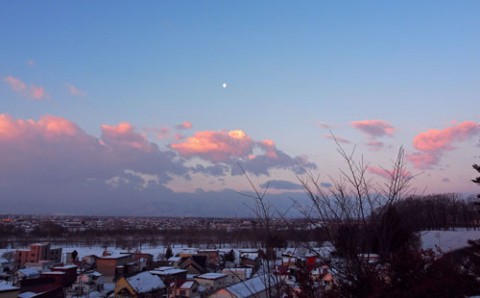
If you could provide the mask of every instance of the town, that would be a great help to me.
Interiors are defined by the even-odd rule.
[[[349,257],[342,249],[342,244],[329,242],[324,232],[336,224],[302,219],[271,219],[270,234],[265,234],[260,218],[185,218],[61,216],[1,215],[0,220],[1,241],[0,254],[0,298],[21,297],[169,297],[216,298],[267,297],[330,297],[339,285],[350,279]],[[459,247],[446,247],[451,239],[447,239],[444,246],[441,238],[456,232],[450,229],[444,231],[438,230],[438,222],[434,230],[417,233],[420,246],[413,251],[419,252],[420,260],[430,260],[434,266],[447,260],[476,267],[477,261],[471,258],[470,251],[476,252],[480,243],[468,240],[478,238],[476,228],[465,229],[454,235]],[[382,255],[365,250],[354,257],[367,269],[380,275],[384,284],[388,286],[390,276],[382,261]],[[97,231],[94,241],[80,240],[92,231]],[[232,241],[228,234],[242,235],[242,240]],[[147,231],[152,237],[141,237],[141,231]],[[341,227],[334,227],[337,232],[343,231]],[[397,266],[392,259],[390,267]],[[419,285],[423,282],[419,272]],[[172,237],[175,233],[184,237]],[[470,271],[464,276],[473,276]],[[124,236],[116,234],[120,230]],[[37,243],[27,243],[28,239]]]
[[[192,229],[215,231],[241,231],[252,230],[257,224],[256,219],[182,218],[129,218],[107,217],[6,215],[1,217],[2,231],[20,231],[30,236],[47,225],[61,227],[62,233],[47,237],[40,237],[39,240],[54,240],[56,244],[48,242],[33,243],[22,249],[12,249],[19,243],[19,238],[7,237],[8,243],[0,260],[1,272],[0,297],[263,297],[273,297],[278,293],[283,292],[288,283],[293,287],[295,282],[288,278],[298,265],[308,265],[316,280],[320,281],[323,286],[317,290],[329,288],[333,280],[325,263],[320,262],[314,254],[305,249],[277,249],[273,258],[266,258],[266,251],[260,248],[250,247],[241,247],[224,244],[222,248],[204,244],[197,248],[180,244],[163,245],[152,247],[144,243],[137,243],[136,247],[123,250],[119,247],[85,246],[72,247],[72,243],[67,247],[57,244],[66,241],[61,234],[85,231],[92,229],[109,231],[120,228],[127,234],[133,230],[155,228],[162,232],[171,229],[179,231]],[[305,220],[293,220],[298,229],[307,227]],[[317,250],[326,258],[331,248]],[[280,219],[277,224],[280,231]]]

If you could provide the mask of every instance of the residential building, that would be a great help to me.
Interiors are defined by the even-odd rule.
[[[166,292],[166,287],[164,283],[158,276],[154,275],[149,272],[143,272],[136,275],[132,276],[128,278],[122,277],[116,282],[115,287],[114,293],[116,298],[121,298],[125,297],[134,298],[161,298]]]
[[[228,277],[226,274],[220,273],[207,273],[195,277],[194,279],[199,285],[204,287],[205,289],[205,293],[207,294],[212,293],[218,289],[222,288],[228,285]]]
[[[18,250],[16,252],[16,256],[17,268],[21,268],[27,263],[38,263],[43,260],[48,260],[52,261],[56,263],[60,263],[62,254],[62,248],[51,248],[49,243],[35,243],[30,245],[30,249]]]
[[[4,282],[0,282],[0,298],[17,298],[20,293],[20,288],[16,287]]]
[[[221,289],[217,291],[213,294],[208,297],[212,298],[265,298],[276,297],[280,283],[279,278],[273,275],[267,275],[258,276],[253,278]]]
[[[132,254],[121,254],[119,255],[109,255],[96,258],[96,270],[101,273],[104,277],[106,282],[112,282],[116,278],[125,274],[127,270],[126,270],[125,266],[132,261]]]

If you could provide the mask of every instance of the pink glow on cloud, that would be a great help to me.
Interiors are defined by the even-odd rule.
[[[369,140],[371,141],[367,142],[367,146],[369,147],[371,151],[378,151],[384,148],[385,146],[386,145],[382,142],[377,140]]]
[[[355,121],[351,122],[352,126],[357,129],[361,131],[371,137],[381,137],[386,135],[389,136],[393,136],[395,130],[393,126],[387,122],[382,120],[363,120],[361,121]]]
[[[45,91],[45,89],[43,86],[39,86],[31,85],[30,90],[30,97],[33,99],[38,100],[42,100],[48,98],[48,96]]]
[[[414,146],[417,150],[425,151],[454,150],[453,143],[463,141],[471,137],[476,135],[479,131],[479,124],[472,121],[466,121],[442,130],[432,129],[428,130],[417,135],[413,140]]]
[[[445,152],[455,150],[455,143],[464,141],[474,137],[479,134],[480,130],[477,122],[469,121],[465,121],[444,129],[442,130],[434,129],[430,129],[415,136],[413,144],[416,149],[420,151],[407,155],[407,159],[417,168],[422,169],[428,169],[436,165],[440,162],[441,158]]]
[[[247,157],[252,151],[254,143],[251,138],[246,135],[242,130],[233,130],[231,131],[206,131],[196,132],[193,136],[188,138],[183,142],[169,145],[170,147],[178,152],[182,155],[187,157],[198,156],[210,160],[219,162],[228,160],[232,157]]]
[[[48,94],[46,92],[44,87],[31,84],[29,88],[26,83],[22,81],[22,80],[12,76],[7,76],[4,80],[10,87],[14,92],[19,94],[22,96],[30,98],[36,100],[41,100],[49,98]]]
[[[184,121],[183,123],[177,125],[176,128],[180,130],[192,129],[191,128],[193,127],[192,123],[188,121]]]
[[[440,159],[440,158],[439,154],[436,154],[432,152],[415,152],[406,156],[408,161],[413,164],[415,168],[420,169],[428,169],[432,167],[433,165],[437,165],[439,163]]]
[[[265,155],[269,158],[273,159],[277,159],[278,157],[277,150],[275,144],[273,140],[266,139],[266,140],[261,141],[259,144],[259,146],[265,150]]]
[[[317,124],[320,128],[325,129],[331,129],[332,127],[333,126],[327,123],[322,122],[318,122]]]
[[[7,76],[4,80],[10,87],[13,91],[18,92],[22,92],[26,90],[27,89],[27,85],[21,80],[12,76]]]
[[[81,90],[72,84],[67,83],[65,85],[70,95],[76,97],[81,97],[86,95],[86,92],[82,91],[84,90]]]
[[[21,119],[15,120],[11,116],[4,114],[0,114],[0,138],[5,139],[16,139],[25,137],[32,134],[34,132],[40,135],[45,139],[50,139],[67,136],[70,137],[82,134],[81,129],[72,122],[64,118],[48,115],[44,116],[37,122],[31,119],[25,120]]]
[[[122,122],[115,126],[107,125],[101,125],[102,135],[101,139],[104,143],[108,144],[112,144],[124,146],[145,151],[151,151],[153,148],[153,144],[149,143],[145,136],[135,131],[134,127],[130,123],[126,122]]]
[[[45,116],[40,119],[38,123],[45,128],[48,135],[53,136],[59,136],[63,135],[70,136],[74,136],[78,134],[80,130],[74,123],[64,118],[53,116]]]
[[[166,127],[163,127],[159,129],[157,133],[157,138],[160,140],[164,140],[169,138],[170,133],[170,129]]]
[[[401,172],[390,170],[375,166],[368,166],[367,171],[370,173],[386,178],[388,178],[396,174]],[[410,177],[413,175],[408,171],[406,170],[401,173],[401,176],[406,177]]]
[[[335,140],[339,143],[344,144],[348,144],[352,143],[347,139],[339,136],[328,135],[323,136],[327,139],[331,140]]]

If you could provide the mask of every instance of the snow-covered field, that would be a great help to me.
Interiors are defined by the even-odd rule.
[[[468,240],[475,240],[480,239],[480,230],[472,230],[459,229],[451,231],[436,230],[420,232],[421,244],[423,249],[428,249],[439,250],[442,252],[447,252],[468,246]],[[63,250],[63,256],[68,252],[72,252],[76,249],[79,258],[89,255],[94,255],[101,256],[105,248],[100,246],[72,246],[70,247],[62,246]],[[141,248],[141,252],[152,254],[154,259],[158,259],[159,255],[164,254],[166,250],[166,246],[159,246],[153,247],[145,246]],[[183,251],[192,249],[182,245],[175,245],[171,248],[174,255],[175,255]],[[125,252],[125,249],[111,247],[107,247],[108,251],[113,254],[118,254],[121,252]],[[8,249],[0,249],[0,258],[5,252],[14,251],[18,248],[10,248]],[[218,250],[229,252],[230,248],[223,248]],[[238,255],[240,248],[235,248],[234,251]],[[293,252],[296,249],[290,248]]]
[[[440,249],[441,252],[447,252],[458,249],[463,247],[468,246],[468,240],[473,240],[480,239],[480,230],[472,230],[458,229],[451,231],[436,230],[428,231],[424,231],[420,233],[422,244],[422,249],[434,249],[432,250]]]

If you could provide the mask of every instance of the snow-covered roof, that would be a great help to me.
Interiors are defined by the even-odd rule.
[[[34,268],[23,268],[25,269],[21,269],[17,270],[18,273],[24,276],[33,276],[38,275],[40,274],[39,270],[38,270]]]
[[[65,272],[57,271],[51,271],[49,272],[42,272],[42,275],[63,275],[67,274]]]
[[[18,294],[18,298],[29,298],[34,297],[38,295],[38,293],[30,292],[26,292]]]
[[[241,258],[246,258],[250,260],[256,260],[259,256],[260,255],[256,252],[254,253],[243,253],[241,254]]]
[[[63,266],[56,266],[52,268],[54,269],[70,269],[77,268],[77,265],[65,265]]]
[[[241,297],[249,297],[266,290],[269,283],[270,278],[270,286],[274,286],[279,282],[278,278],[271,275],[265,275],[259,276],[230,286],[225,289],[226,290],[236,297],[240,298]]]
[[[111,254],[113,255],[101,256],[97,256],[98,259],[115,259],[128,258],[132,256],[131,254]]]
[[[131,277],[127,278],[127,281],[137,293],[145,293],[150,292],[157,289],[165,288],[165,285],[161,279],[157,276],[151,274],[151,273],[147,272],[143,272],[138,274]]]
[[[9,262],[8,260],[4,258],[0,258],[0,264],[6,263],[10,263]]]
[[[228,275],[221,273],[207,273],[200,275],[195,278],[205,279],[208,279],[213,280],[226,277]]]
[[[253,270],[252,268],[226,268],[221,271],[225,274],[237,276],[241,274],[245,276],[245,278],[249,279],[252,276]]]
[[[20,288],[12,286],[10,283],[2,282],[0,282],[0,292],[4,291],[8,291],[19,290]]]
[[[179,269],[171,267],[170,268],[164,269],[160,269],[160,268],[149,271],[151,274],[160,275],[172,275],[182,273],[188,272],[187,271],[183,269]]]
[[[193,286],[195,282],[193,281],[187,281],[183,283],[180,287],[182,289],[189,289]]]

